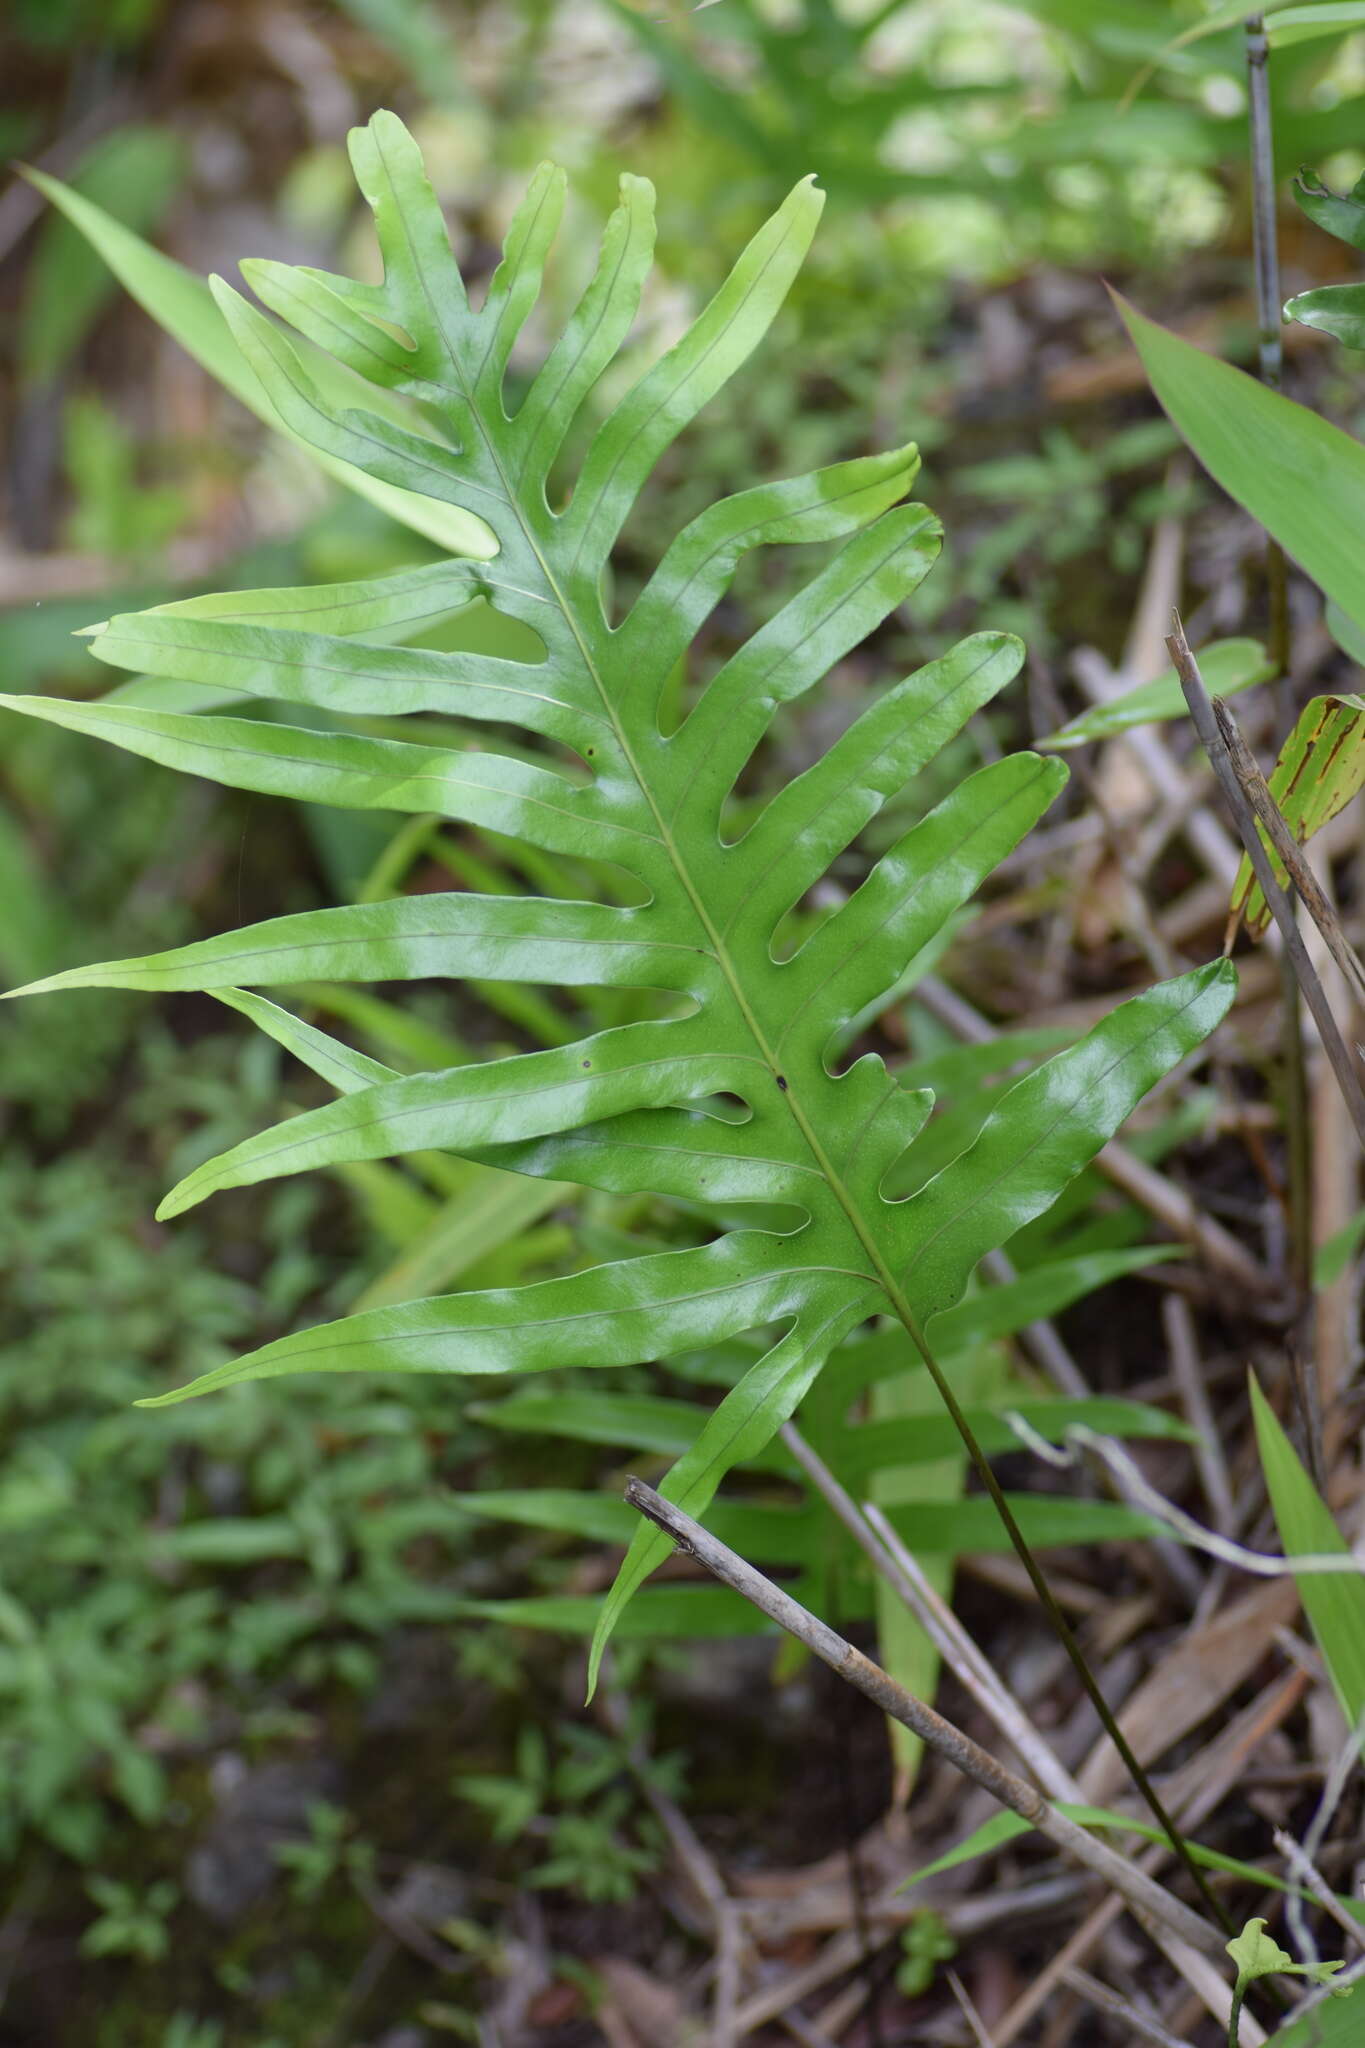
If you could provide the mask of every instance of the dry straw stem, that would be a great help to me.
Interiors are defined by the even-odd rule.
[[[1297,926],[1291,902],[1278,881],[1257,827],[1256,814],[1239,780],[1203,680],[1177,614],[1167,643],[1195,726],[1231,810],[1257,880],[1284,942],[1285,952],[1315,1022],[1363,1151],[1365,1147],[1365,1101],[1354,1061],[1339,1032],[1325,994]]]
[[[932,1586],[883,1513],[871,1503],[859,1508],[818,1454],[790,1422],[781,1431],[782,1438],[827,1504],[853,1537],[878,1572],[917,1619],[940,1654],[1050,1797],[1062,1800],[1081,1798],[1080,1792],[976,1644]]]
[[[1203,1364],[1197,1345],[1193,1317],[1187,1303],[1178,1295],[1167,1293],[1162,1300],[1163,1325],[1172,1372],[1187,1418],[1196,1432],[1191,1449],[1217,1534],[1228,1536],[1236,1525],[1236,1503],[1230,1474],[1204,1377]]]
[[[1273,1837],[1276,1847],[1284,1857],[1292,1878],[1310,1892],[1324,1911],[1345,1934],[1349,1943],[1358,1950],[1365,1950],[1365,1931],[1336,1896],[1317,1867],[1292,1836],[1282,1829],[1276,1829]],[[1318,1961],[1315,1946],[1308,1948],[1309,1960]]]
[[[877,1569],[914,1613],[954,1673],[1021,1758],[1048,1796],[1054,1800],[1086,1802],[1082,1788],[1057,1758],[962,1623],[933,1588],[881,1509],[867,1503],[860,1510],[817,1454],[789,1423],[782,1437],[810,1479]],[[1225,2026],[1229,1997],[1225,1981],[1164,1928],[1148,1929],[1171,1963]],[[1127,2009],[1116,1993],[1106,1994],[1120,2009]],[[1065,1967],[1057,1967],[1056,1982],[1065,1981]],[[1129,2020],[1137,2027],[1138,2015],[1128,2012]]]
[[[1344,934],[1334,908],[1282,814],[1229,706],[1220,698],[1211,699],[1213,713],[1237,780],[1349,987],[1358,995],[1365,993],[1365,968]],[[1229,936],[1235,935],[1236,912],[1229,922]]]
[[[1158,2048],[1188,2048],[1188,2044],[1172,2033],[1153,2016],[1143,2012],[1092,1975],[1079,1967],[1069,1966],[1061,1973],[1061,1981],[1089,2002],[1124,2023],[1140,2039],[1158,2044]]]
[[[1311,1874],[1306,1881],[1320,1901],[1323,1884],[1315,1863],[1343,1794],[1358,1765],[1365,1736],[1365,1717],[1361,1717],[1340,1747],[1323,1781],[1319,1802],[1301,1843],[1277,1835],[1275,1839],[1293,1868],[1303,1867]],[[1289,1928],[1301,1958],[1317,1961],[1317,1952],[1310,1933],[1303,1901],[1291,1894],[1286,1907]],[[1365,1946],[1365,1933],[1352,1921],[1354,1945]],[[1327,1909],[1335,1917],[1342,1909],[1329,1890]]]
[[[634,1476],[625,1486],[625,1500],[671,1537],[676,1545],[789,1633],[879,1707],[1060,1849],[1120,1894],[1143,1925],[1165,1927],[1202,1954],[1222,1958],[1223,1936],[1173,1895],[1079,1825],[1062,1817],[1033,1786],[1006,1769],[968,1736],[898,1684],[888,1674],[689,1517]]]
[[[1050,1444],[1016,1411],[1004,1411],[1003,1419],[1029,1451],[1058,1469],[1074,1465],[1078,1450],[1090,1452],[1110,1470],[1130,1504],[1167,1525],[1183,1542],[1233,1568],[1264,1579],[1298,1579],[1307,1575],[1336,1576],[1363,1575],[1365,1564],[1357,1553],[1307,1553],[1290,1558],[1257,1552],[1206,1529],[1151,1486],[1136,1463],[1116,1441],[1075,1423],[1066,1430],[1066,1446]]]
[[[1185,1766],[1179,1776],[1186,1789],[1176,1803],[1183,1825],[1193,1828],[1214,1811],[1245,1770],[1248,1759],[1271,1732],[1280,1726],[1301,1700],[1309,1681],[1304,1673],[1296,1671],[1273,1682],[1199,1757]],[[1119,1915],[1122,1902],[1112,1893],[1101,1902],[996,2024],[994,2048],[1009,2048],[1046,2003],[1056,1985],[1101,1942]],[[1212,1969],[1207,1958],[1171,1942],[1165,1951],[1196,1994],[1226,2029],[1232,1997],[1225,1963]],[[1259,2048],[1266,2038],[1264,2028],[1244,2009],[1241,2033],[1242,2048]],[[1154,1842],[1135,1859],[1143,1870],[1154,1873],[1169,1854],[1164,1844]]]

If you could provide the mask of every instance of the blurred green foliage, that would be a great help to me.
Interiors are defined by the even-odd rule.
[[[645,1410],[594,1411],[586,1376],[551,1382],[544,1411],[494,1399],[454,1419],[442,1389],[415,1379],[396,1392],[341,1378],[244,1388],[214,1406],[132,1415],[129,1403],[465,1246],[468,1215],[487,1195],[387,1168],[217,1211],[211,1227],[149,1225],[157,1197],[193,1159],[316,1097],[276,1051],[202,1006],[163,1019],[132,997],[0,1013],[0,1853],[16,1866],[54,1852],[91,1873],[76,1916],[87,1955],[156,1964],[178,1914],[180,1861],[204,1815],[204,1775],[224,1742],[287,1752],[304,1713],[344,1722],[382,1679],[388,1645],[518,1593],[526,1619],[590,1606],[568,1575],[560,1530],[525,1531],[510,1569],[451,1483],[510,1498],[543,1466],[551,1408],[566,1491],[640,1445]],[[782,320],[789,371],[740,380],[663,464],[626,534],[621,573],[627,595],[676,528],[735,481],[799,470],[913,434],[926,452],[929,494],[949,516],[950,552],[926,607],[885,639],[886,671],[926,658],[992,595],[992,622],[1023,632],[1041,659],[1092,636],[1115,654],[1151,523],[1190,489],[1166,479],[1172,436],[1161,423],[1121,413],[1040,428],[1036,396],[1024,414],[973,416],[962,368],[976,341],[977,293],[1008,291],[1027,266],[1149,267],[1209,251],[1211,289],[1241,279],[1246,216],[1241,46],[1234,31],[1162,61],[1127,112],[1116,104],[1199,7],[1042,1],[447,7],[436,0],[338,0],[315,11],[318,37],[359,112],[395,96],[414,113],[459,236],[486,250],[504,223],[509,185],[542,152],[577,160],[585,206],[604,212],[626,158],[658,178],[664,197],[658,295],[645,306],[641,350],[656,350],[776,192],[815,165],[840,212]],[[47,212],[25,249],[15,305],[16,421],[52,408],[54,541],[106,559],[108,582],[0,619],[7,685],[87,694],[90,663],[67,634],[92,618],[186,592],[204,579],[174,556],[187,536],[214,565],[209,581],[370,576],[421,557],[393,522],[364,507],[325,501],[232,415],[202,414],[197,441],[134,396],[148,358],[104,267],[73,229]],[[238,919],[242,871],[257,886],[247,806],[45,729],[9,733],[0,773],[0,971],[17,982],[78,956],[168,945]],[[314,261],[355,242],[356,217],[338,134],[304,134],[274,188],[214,194],[208,144],[251,136],[227,86],[216,102],[199,79],[180,103],[154,78],[171,11],[160,0],[14,0],[1,33],[43,89],[0,111],[0,143],[37,156],[57,136],[67,91],[127,87],[132,110],[59,167],[117,218],[191,260],[215,205],[263,207]],[[488,1689],[507,1707],[450,1806],[491,1818],[513,1876],[614,1902],[631,1897],[659,1855],[623,1750],[521,1700],[520,1637],[463,1632],[455,1682]],[[385,826],[317,813],[265,835],[278,908],[446,876],[523,886],[505,848],[467,833],[415,839],[401,860]],[[497,1044],[548,1042],[582,1026],[534,991],[489,987],[455,1019],[429,999],[342,1025],[382,1059],[416,1065],[432,1042],[468,1033]],[[1283,163],[1359,146],[1350,50],[1294,46],[1276,60],[1277,135]],[[494,1218],[474,1275],[485,1285],[612,1254],[627,1229],[637,1244],[661,1218],[595,1201],[525,1219],[510,1246]],[[375,1844],[353,1816],[323,1803],[280,1859],[299,1904],[334,1901],[366,1874]],[[1021,1268],[1134,1244],[1138,1212],[1111,1200],[1091,1174],[1060,1212],[1015,1242]],[[110,2048],[260,2048],[273,2032],[258,2010],[239,2032],[195,2011],[118,2015]],[[789,564],[751,558],[705,659],[790,592]],[[621,1400],[707,1401],[746,1360],[695,1360],[662,1383],[641,1372]],[[470,1960],[462,2032],[499,1963],[497,1939],[474,1920],[448,1942]],[[824,1558],[845,1612],[868,1612],[871,1592],[849,1548],[830,1539]],[[243,531],[235,493],[249,477],[271,506],[269,531]],[[926,1015],[903,1010],[911,1052],[955,1057]],[[1197,1128],[1207,1103],[1189,1103],[1149,1140],[1156,1153]],[[944,1947],[907,1939],[903,1966],[918,1987]],[[985,1110],[989,1089],[945,1118],[945,1149]],[[800,730],[783,729],[774,765],[801,757]],[[850,716],[873,679],[840,678]]]

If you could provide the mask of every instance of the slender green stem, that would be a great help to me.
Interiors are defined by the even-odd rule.
[[[787,1106],[869,1261],[872,1272],[923,1359],[1054,1630],[1135,1785],[1211,1913],[1229,1933],[1233,1931],[1177,1829],[1119,1727],[940,1365],[930,1352],[911,1305],[860,1209],[828,1154],[794,1087],[783,1089]],[[546,589],[573,636],[624,757],[654,817],[657,833],[759,1054],[777,1078],[781,1063],[748,999],[725,942],[675,842],[673,832],[637,759],[612,695],[605,685],[591,627],[580,619],[543,546],[527,520],[470,390],[465,391],[501,496],[534,556]]]

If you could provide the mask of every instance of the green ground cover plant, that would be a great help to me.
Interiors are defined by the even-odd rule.
[[[696,1512],[731,1467],[762,1452],[843,1340],[875,1320],[908,1340],[962,1429],[969,1424],[934,1351],[930,1325],[957,1311],[979,1258],[1045,1212],[1158,1078],[1201,1043],[1228,1007],[1233,973],[1221,961],[1141,994],[1000,1095],[961,1150],[944,1158],[928,1090],[908,1088],[855,1038],[1058,792],[1062,764],[1024,753],[985,766],[902,834],[844,903],[791,941],[790,914],[881,808],[1017,670],[1021,649],[1008,636],[980,633],[884,692],[829,751],[734,835],[730,799],[773,718],[913,592],[938,553],[938,521],[905,498],[918,464],[912,447],[741,491],[691,520],[624,617],[609,599],[611,549],[656,458],[764,336],[814,234],[821,198],[807,180],[758,233],[709,307],[596,428],[567,501],[555,480],[556,459],[581,407],[629,334],[650,254],[652,194],[628,179],[580,308],[513,410],[503,381],[563,204],[560,173],[537,174],[481,308],[471,308],[414,145],[399,121],[381,114],[352,140],[358,178],[375,214],[386,274],[379,286],[264,262],[247,268],[259,298],[302,330],[305,352],[226,285],[214,294],[254,403],[421,530],[479,550],[357,586],[194,599],[91,629],[101,659],[154,677],[94,703],[9,698],[10,706],[229,784],[326,803],[456,819],[525,842],[547,862],[592,863],[607,899],[456,892],[389,897],[291,916],[155,956],[70,970],[33,986],[201,990],[457,977],[650,991],[653,1013],[544,1049],[405,1076],[260,998],[232,997],[339,1090],[338,1100],[234,1146],[186,1175],[161,1209],[171,1217],[217,1191],[303,1171],[446,1150],[507,1172],[674,1200],[706,1241],[614,1259],[532,1285],[389,1303],[249,1352],[161,1400],[297,1371],[435,1372],[466,1376],[628,1365],[768,1336],[671,1469],[666,1491]],[[686,673],[689,646],[749,548],[823,542],[824,567],[710,677]],[[542,659],[404,648],[396,633],[478,598],[536,638]],[[638,1532],[598,1626],[598,1649],[666,1545]],[[243,696],[326,717],[308,725],[222,715]],[[781,1556],[781,1508],[751,1508],[751,1550]],[[417,740],[379,736],[365,721],[417,717]],[[182,321],[188,298],[169,266],[159,277]]]

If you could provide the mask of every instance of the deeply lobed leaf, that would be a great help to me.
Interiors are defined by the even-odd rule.
[[[734,1464],[759,1458],[841,1341],[872,1316],[891,1316],[913,1334],[960,1301],[977,1259],[1047,1208],[1156,1080],[1203,1039],[1231,1000],[1231,969],[1220,962],[1135,999],[1003,1095],[969,1149],[937,1170],[913,1171],[931,1101],[866,1052],[840,1072],[831,1050],[888,998],[1058,794],[1065,767],[1027,752],[982,768],[903,834],[847,899],[788,956],[774,945],[784,920],[879,811],[1018,670],[1022,650],[1006,635],[980,633],[879,695],[825,756],[774,796],[741,838],[726,837],[728,802],[779,708],[807,692],[915,591],[942,543],[935,516],[904,499],[918,466],[912,447],[745,490],[702,513],[677,537],[627,615],[613,618],[605,595],[612,548],[656,459],[763,338],[810,244],[822,199],[807,179],[756,236],[711,304],[593,432],[568,504],[551,507],[548,480],[579,413],[632,326],[653,238],[650,188],[627,179],[593,281],[518,407],[504,388],[511,349],[532,305],[562,201],[561,175],[537,173],[481,307],[471,306],[414,143],[392,115],[379,114],[351,145],[385,260],[381,286],[265,263],[248,272],[260,299],[300,332],[302,344],[220,282],[214,298],[240,352],[237,382],[330,465],[434,509],[425,529],[472,514],[494,538],[496,553],[321,592],[252,592],[161,608],[92,629],[98,658],[155,681],[93,704],[9,698],[10,706],[236,786],[352,807],[432,814],[507,835],[558,859],[613,863],[634,880],[630,908],[538,895],[428,894],[284,917],[152,957],[76,968],[34,986],[215,990],[333,1084],[339,1098],[198,1167],[165,1201],[168,1216],[219,1189],[301,1170],[446,1149],[530,1177],[676,1198],[709,1215],[722,1203],[783,1204],[798,1226],[723,1230],[710,1244],[619,1260],[539,1284],[386,1304],[264,1347],[162,1400],[295,1370],[418,1370],[478,1375],[646,1361],[763,1331],[768,1340],[677,1461],[665,1490],[695,1513]],[[238,985],[452,977],[656,991],[668,1013],[534,1053],[398,1076]],[[836,550],[805,588],[721,664],[674,731],[660,728],[663,691],[748,549],[813,541]],[[540,660],[405,648],[403,638],[476,595],[530,631]],[[379,737],[342,721],[414,713],[449,716],[448,743]],[[599,1644],[666,1543],[638,1530],[599,1631]],[[328,713],[327,730],[222,713],[242,697]],[[194,710],[155,701],[161,687],[201,691]],[[918,1192],[891,1200],[892,1173]]]

